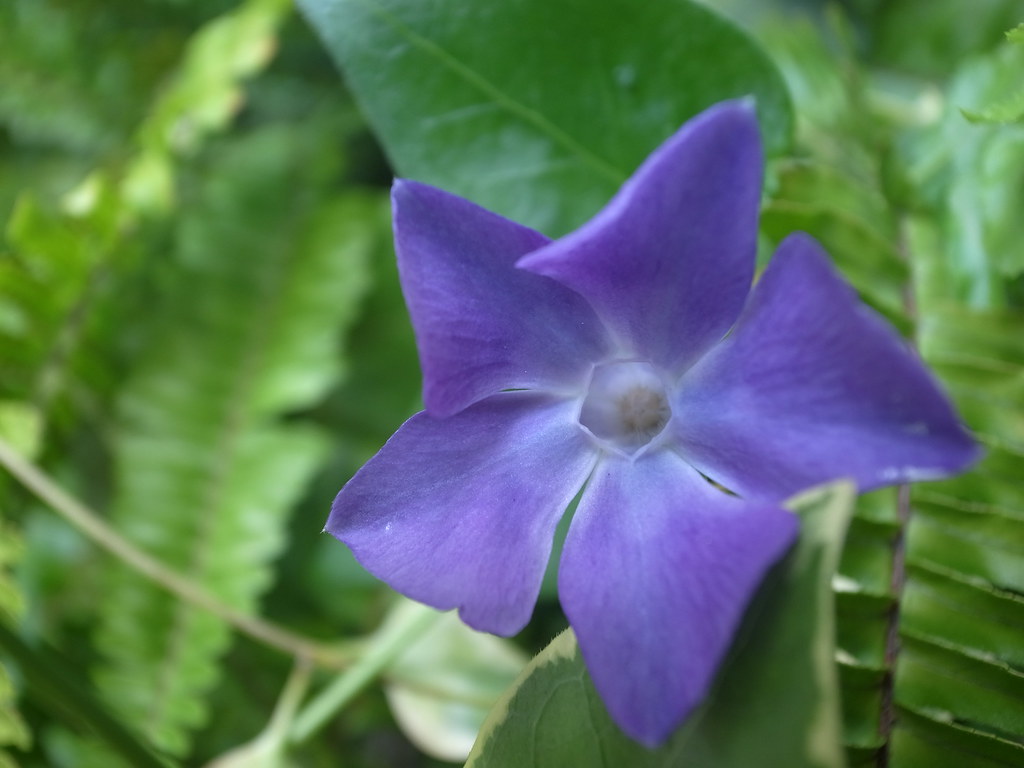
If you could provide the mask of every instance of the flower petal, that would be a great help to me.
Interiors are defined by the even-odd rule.
[[[674,430],[684,456],[703,473],[742,495],[776,501],[814,484],[842,477],[853,478],[862,491],[889,484],[942,477],[962,470],[978,456],[977,448],[933,378],[897,332],[864,304],[834,270],[824,250],[809,236],[799,232],[784,240],[752,294],[751,300],[733,333],[686,374],[674,406]]]
[[[652,155],[595,218],[573,233],[521,259],[520,268],[554,278],[585,296],[617,337],[624,356],[647,359],[671,371],[681,371],[728,331],[741,311],[753,277],[763,158],[754,108],[748,100],[719,104],[688,122]]]
[[[529,620],[550,554],[556,524],[594,466],[596,453],[575,421],[575,403],[533,393],[519,392],[495,395],[447,419],[436,419],[423,412],[413,416],[338,494],[325,529],[349,546],[363,566],[401,593],[442,610],[459,607],[462,619],[473,628],[505,635],[516,633]]]
[[[633,462],[618,458],[602,459],[588,485],[571,524],[560,567],[559,588],[562,602],[596,687],[613,718],[628,735],[652,747],[663,741],[705,695],[749,600],[769,567],[789,548],[798,528],[796,517],[779,508],[751,504],[716,489],[672,451],[661,450]]]
[[[399,180],[393,189],[395,239],[402,285],[416,333],[424,380],[424,399],[427,410],[435,416],[448,416],[483,398],[505,389],[558,389],[583,386],[592,362],[603,355],[607,345],[604,328],[586,302],[577,294],[549,278],[515,269],[517,259],[549,241],[542,235],[441,190],[423,184]]]

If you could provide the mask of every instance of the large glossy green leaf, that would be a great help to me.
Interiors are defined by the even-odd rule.
[[[708,9],[685,0],[656,0],[639,4],[628,0],[506,0],[496,3],[455,0],[301,0],[300,5],[342,69],[400,175],[438,185],[554,236],[588,219],[650,152],[691,115],[718,101],[748,94],[756,95],[768,149],[775,153],[787,146],[792,124],[786,89],[772,63],[747,35]]]
[[[570,629],[537,656],[487,719],[466,768],[542,768],[568,765],[665,767],[682,765],[715,768],[800,768],[804,766],[843,766],[838,683],[834,659],[834,617],[831,582],[837,568],[845,532],[853,508],[854,494],[851,486],[840,484],[810,492],[792,501],[803,522],[799,543],[766,583],[754,603],[733,650],[704,706],[661,748],[651,751],[630,741],[613,725],[587,674]]]

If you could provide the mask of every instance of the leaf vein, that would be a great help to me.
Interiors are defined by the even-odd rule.
[[[459,77],[491,99],[495,104],[547,136],[570,153],[577,156],[594,171],[618,185],[626,180],[628,173],[610,163],[588,149],[568,133],[553,123],[536,110],[507,94],[490,81],[466,65],[435,42],[417,33],[372,0],[358,0],[367,10],[426,55],[432,57]]]

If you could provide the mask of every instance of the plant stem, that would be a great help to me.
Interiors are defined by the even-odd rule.
[[[909,485],[901,485],[898,490],[898,514],[899,530],[893,543],[892,562],[892,573],[890,583],[890,591],[893,596],[887,619],[884,663],[885,673],[882,683],[882,691],[879,732],[885,741],[877,754],[876,765],[880,768],[886,768],[889,764],[892,733],[896,723],[895,698],[895,669],[900,648],[899,631],[900,607],[906,579],[906,536],[911,514]]]
[[[911,515],[911,490],[909,484],[899,485],[897,492],[897,516],[898,530],[892,544],[890,591],[892,601],[887,613],[884,658],[884,674],[881,684],[881,700],[878,724],[878,732],[882,739],[882,744],[875,756],[876,768],[888,768],[891,756],[891,741],[897,721],[895,689],[896,666],[900,649],[899,627],[901,607],[906,579],[906,541]],[[915,261],[910,250],[909,221],[906,214],[900,216],[897,246],[902,259],[909,265],[911,277],[903,292],[903,307],[906,315],[914,324],[910,341],[915,353],[918,349],[919,334],[916,288],[919,275],[914,272]]]
[[[231,607],[209,593],[203,587],[172,569],[137,547],[122,536],[94,511],[67,493],[38,467],[22,458],[6,441],[0,439],[0,462],[17,480],[93,542],[145,577],[182,599],[216,615],[243,633],[274,648],[301,659],[308,659],[322,666],[339,669],[351,663],[351,656],[339,649],[296,634],[274,624]]]
[[[284,742],[299,706],[310,684],[312,670],[309,661],[303,658],[298,658],[288,678],[274,709],[267,731],[275,741]]]
[[[389,622],[367,642],[365,653],[331,684],[304,707],[293,722],[290,734],[290,742],[295,743],[304,741],[325,725],[333,715],[385,669],[396,658],[427,631],[443,614],[425,606],[417,605],[404,614],[399,622]]]
[[[309,686],[312,670],[310,660],[301,657],[296,660],[279,697],[270,720],[266,727],[252,740],[235,748],[206,764],[205,768],[244,768],[248,766],[277,766],[287,764],[284,756],[290,728],[297,710]]]

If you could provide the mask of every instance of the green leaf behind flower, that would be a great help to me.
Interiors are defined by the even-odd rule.
[[[911,765],[909,749],[933,765],[1024,765],[1024,552],[1024,360],[1024,311],[981,312],[943,303],[922,306],[920,341],[922,354],[944,380],[965,419],[975,430],[987,453],[974,470],[957,478],[914,488],[907,546],[908,573],[901,606],[901,653],[896,671],[895,694],[901,717],[893,746],[894,765]]]
[[[458,0],[301,0],[300,5],[342,69],[400,175],[441,186],[554,237],[578,225],[595,213],[645,157],[688,118],[719,100],[755,95],[769,152],[778,154],[789,145],[792,120],[789,98],[777,69],[750,37],[712,11],[686,0],[587,2],[583,0],[508,0],[498,3],[469,3]]]
[[[1024,314],[1019,309],[983,310],[969,307],[962,284],[946,279],[952,258],[941,234],[941,219],[909,217],[906,246],[915,263],[916,335],[920,352],[948,389],[959,411],[985,448],[984,458],[969,473],[940,482],[917,485],[900,495],[893,488],[871,494],[859,502],[837,582],[838,642],[844,704],[844,737],[852,766],[888,765],[895,768],[1024,766],[1024,551],[1024,407]],[[974,269],[973,276],[1000,290],[1000,279]]]

